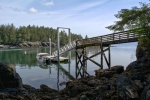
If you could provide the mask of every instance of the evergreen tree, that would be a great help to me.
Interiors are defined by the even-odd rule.
[[[43,42],[48,42],[49,40],[50,37],[52,41],[52,42],[57,43],[57,30],[52,28],[41,26],[40,27],[38,26],[32,25],[34,26],[28,25],[27,27],[25,26],[21,26],[18,28],[17,28],[12,24],[10,25],[1,25],[0,28],[0,44],[17,44],[25,42],[34,42],[38,41]],[[61,45],[66,45],[64,44],[68,43],[68,36],[65,31],[64,33],[63,30],[60,34],[61,38]],[[82,39],[82,36],[80,35],[76,35],[78,34],[71,33],[72,42],[73,40]]]
[[[140,7],[135,6],[130,9],[122,9],[118,12],[119,13],[114,16],[120,20],[118,21],[116,21],[114,25],[109,25],[111,26],[105,27],[107,28],[114,31],[118,31],[133,30],[138,29],[142,30],[139,32],[135,32],[140,35],[145,33],[146,37],[140,39],[141,42],[139,43],[144,44],[142,43],[149,45],[150,45],[150,34],[149,29],[146,29],[150,27],[150,4],[142,3],[140,3]]]

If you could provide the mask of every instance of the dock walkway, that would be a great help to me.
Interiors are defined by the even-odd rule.
[[[148,26],[147,28],[141,29],[130,30],[126,31],[118,32],[110,34],[100,36],[84,39],[74,41],[71,43],[66,45],[59,49],[59,55],[61,55],[66,52],[70,51],[74,49],[76,53],[76,68],[77,68],[79,73],[81,74],[81,70],[84,70],[83,73],[87,66],[87,60],[89,60],[98,66],[102,69],[103,69],[103,65],[104,61],[105,61],[109,69],[111,66],[111,57],[110,46],[113,44],[117,44],[133,42],[137,42],[139,38],[146,36],[148,35],[146,34],[150,34],[150,29]],[[89,57],[86,54],[86,47],[90,47],[91,46],[99,46],[100,48],[99,52]],[[97,62],[92,59],[94,57],[98,55],[102,55],[100,57],[100,62]],[[58,52],[56,49],[56,51],[52,53],[52,56],[57,57]],[[107,57],[105,53],[105,52],[108,51],[107,54],[108,52]],[[83,75],[85,75],[84,73]]]

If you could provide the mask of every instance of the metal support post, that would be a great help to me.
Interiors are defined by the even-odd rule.
[[[57,58],[59,64],[60,62],[60,60],[59,57],[60,59],[59,55],[60,43],[60,41],[59,30],[59,26],[57,29]]]
[[[68,30],[69,40],[68,39],[69,42],[69,46],[71,43],[71,38],[70,27]],[[71,61],[71,51],[69,51],[69,61]]]
[[[109,44],[108,54],[109,52],[108,56],[109,62],[109,66],[108,66],[110,70],[111,64],[111,54],[110,50],[110,46]]]
[[[50,55],[51,57],[51,38],[49,38],[49,43]]]

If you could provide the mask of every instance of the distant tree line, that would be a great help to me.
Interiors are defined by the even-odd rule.
[[[43,42],[48,42],[50,37],[52,41],[52,42],[57,43],[57,30],[52,28],[41,26],[34,26],[36,25],[30,26],[31,25],[25,26],[21,26],[18,28],[16,28],[13,24],[9,25],[9,24],[7,25],[0,25],[0,44],[17,44],[25,42],[38,42],[36,41]],[[66,31],[61,31],[60,34],[60,41],[61,45],[63,45],[67,43],[68,43],[68,33],[64,32]],[[77,34],[71,33],[71,41],[73,41],[77,39],[82,39],[82,36]]]

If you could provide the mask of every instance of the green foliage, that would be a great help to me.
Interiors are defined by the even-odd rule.
[[[150,28],[150,4],[142,3],[140,3],[140,7],[135,6],[130,9],[122,9],[118,12],[119,13],[114,16],[120,20],[116,21],[114,25],[109,25],[111,26],[105,27],[107,28],[114,31],[120,31],[133,30],[140,29],[140,31],[134,32],[140,35],[144,35],[143,34],[147,37],[143,37],[140,41],[141,43],[139,44],[143,44],[144,42],[146,43],[150,43],[147,41],[150,41],[150,30],[149,32]]]
[[[56,43],[57,41],[57,30],[52,28],[41,26],[40,27],[38,26],[32,25],[34,26],[27,25],[29,26],[21,26],[18,28],[17,28],[12,24],[10,25],[0,25],[0,44],[18,44],[24,42],[30,42],[28,41],[34,42],[39,41],[44,42],[48,42],[49,40],[47,39],[51,38],[52,42]],[[67,43],[68,43],[68,34],[64,33],[66,32],[62,32],[60,33],[61,39],[60,37],[61,41],[60,39],[62,45],[63,45]],[[71,40],[73,41],[78,39],[82,39],[82,36],[80,35],[76,35],[78,34],[71,33]]]
[[[150,38],[146,37],[144,37],[139,40],[140,45],[146,46],[150,46]]]
[[[150,20],[150,4],[140,3],[140,7],[135,6],[135,7],[130,8],[132,9],[121,9],[121,11],[117,12],[119,13],[114,16],[120,20],[116,21],[114,25],[109,25],[111,26],[105,27],[111,30],[118,31],[122,31],[132,29],[143,28],[149,26]]]

